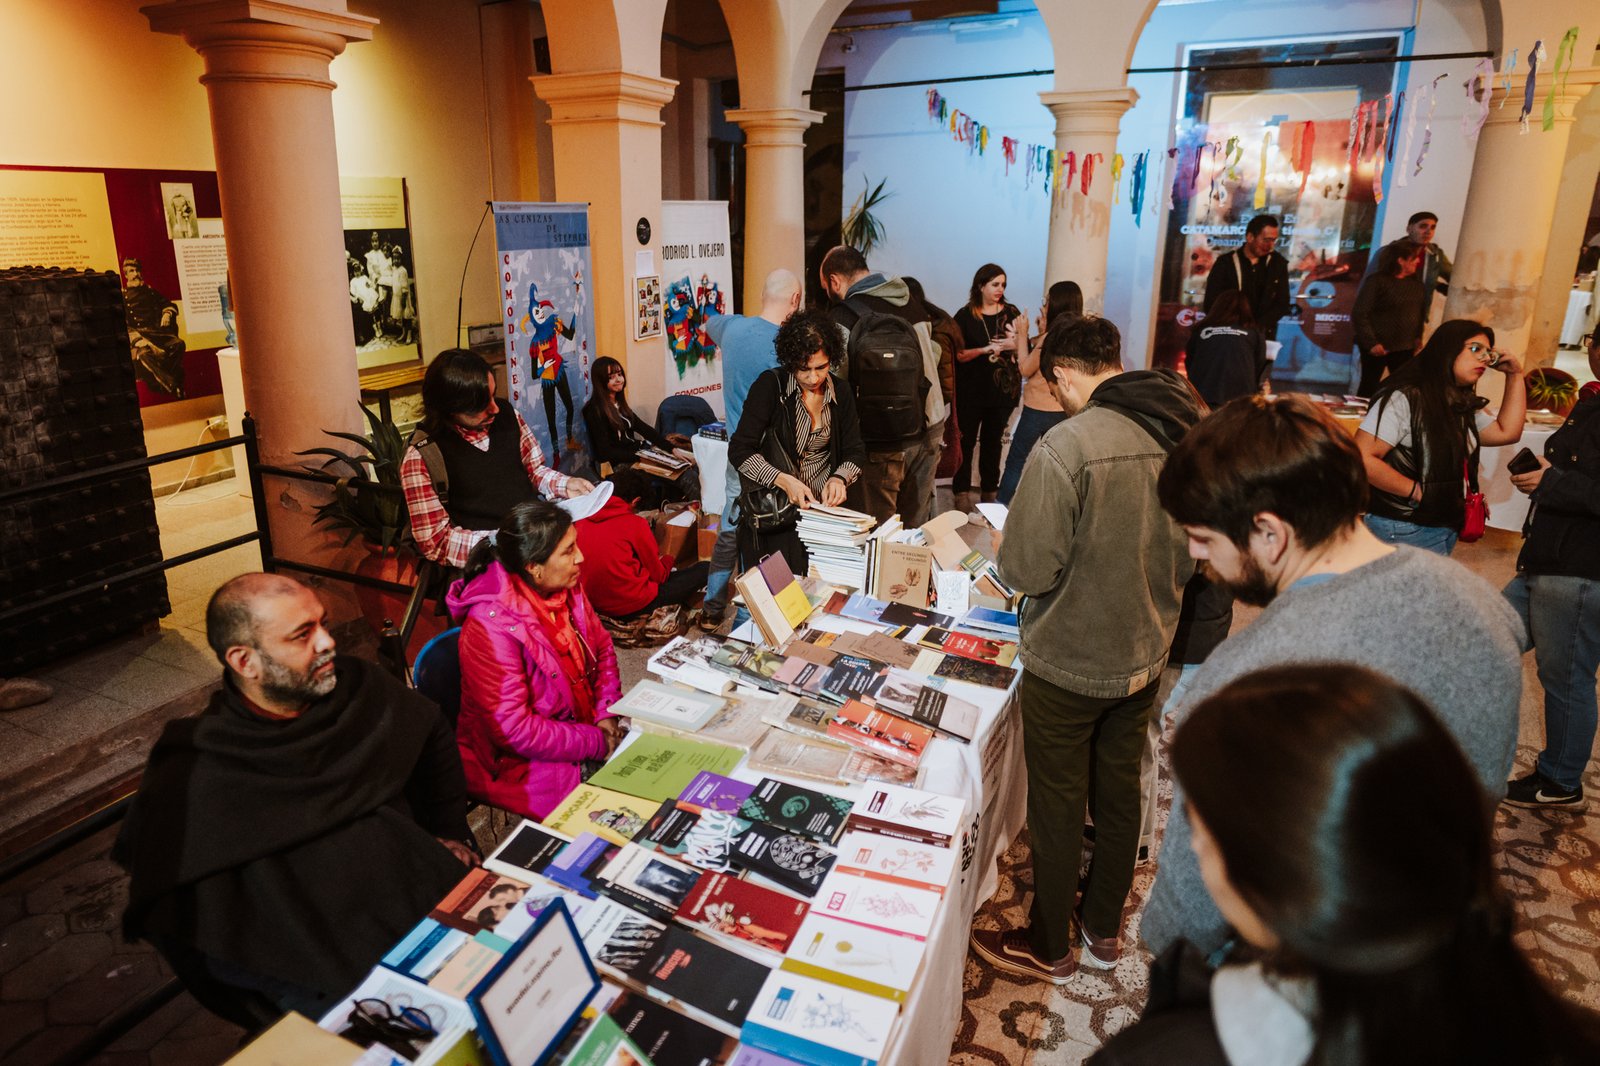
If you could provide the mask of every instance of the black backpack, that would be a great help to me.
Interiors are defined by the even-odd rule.
[[[848,337],[849,380],[855,390],[862,440],[868,443],[898,443],[917,436],[923,431],[926,394],[930,386],[924,373],[922,345],[912,324],[896,315],[880,312],[858,299],[848,299],[844,304],[858,315]]]

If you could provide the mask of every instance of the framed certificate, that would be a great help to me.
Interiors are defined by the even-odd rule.
[[[477,1022],[479,1037],[497,1066],[539,1066],[548,1060],[601,983],[563,900],[555,899],[465,998]]]

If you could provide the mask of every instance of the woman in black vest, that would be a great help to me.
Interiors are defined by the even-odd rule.
[[[1385,380],[1377,390],[1371,408],[1356,435],[1372,491],[1366,524],[1380,540],[1450,555],[1464,520],[1467,485],[1476,482],[1479,445],[1510,445],[1521,438],[1527,399],[1522,369],[1516,357],[1495,350],[1493,329],[1465,319],[1442,323],[1415,359]],[[1483,409],[1488,401],[1476,394],[1476,384],[1490,367],[1506,375],[1500,414],[1493,418]]]
[[[784,321],[774,341],[779,367],[765,371],[753,382],[729,446],[729,460],[738,471],[744,491],[770,486],[780,488],[797,507],[843,505],[850,486],[859,478],[866,455],[851,388],[830,371],[844,359],[843,337],[828,317],[818,311],[798,311]],[[797,537],[790,536],[768,550],[783,550],[796,574],[804,572],[808,558]],[[740,537],[746,565],[754,565],[747,549],[760,551],[761,545],[746,545]]]

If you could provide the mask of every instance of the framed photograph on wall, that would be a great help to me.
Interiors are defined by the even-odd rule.
[[[661,335],[663,331],[663,305],[660,275],[638,276],[635,280],[635,339],[644,339]]]

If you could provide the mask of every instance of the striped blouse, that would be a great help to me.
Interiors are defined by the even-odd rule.
[[[848,486],[860,476],[860,471],[854,462],[846,461],[835,470],[829,469],[835,382],[831,373],[825,380],[825,401],[820,413],[819,424],[813,429],[810,414],[803,401],[795,405],[794,439],[801,442],[799,469],[795,474],[815,493],[820,494],[829,476],[837,476]],[[741,474],[763,485],[773,486],[780,472],[759,451],[752,454],[739,469]],[[784,384],[784,399],[788,399],[799,387],[795,378],[789,374]]]

